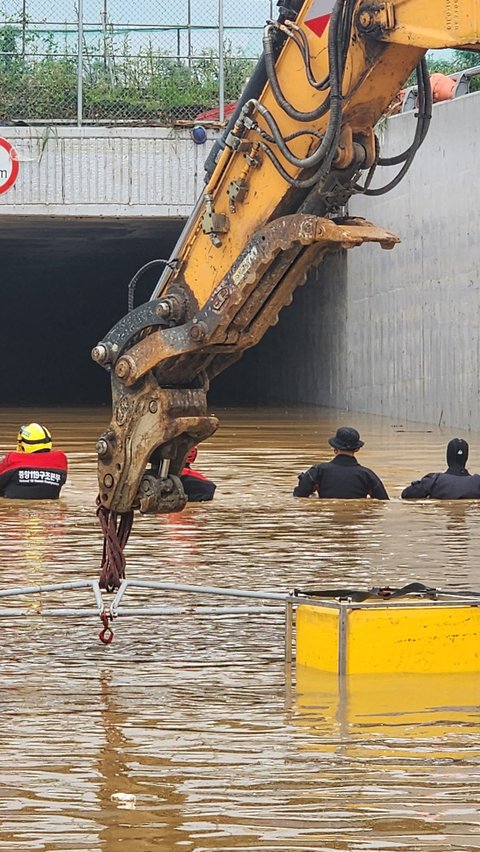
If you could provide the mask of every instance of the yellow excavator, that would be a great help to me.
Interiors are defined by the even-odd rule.
[[[280,0],[278,19],[265,23],[262,55],[222,136],[217,140],[206,162],[206,185],[148,302],[130,311],[93,349],[92,358],[111,373],[113,414],[110,425],[98,440],[98,514],[106,537],[101,582],[105,588],[116,588],[124,572],[123,550],[136,508],[143,512],[174,512],[182,509],[187,501],[179,478],[188,450],[214,433],[219,422],[207,412],[207,394],[210,380],[237,360],[246,348],[256,345],[312,269],[328,254],[373,241],[391,249],[399,239],[393,234],[362,219],[349,217],[346,208],[351,194],[380,195],[395,187],[406,173],[426,135],[431,117],[432,96],[425,58],[427,49],[453,48],[480,51],[480,4],[475,0],[393,0],[389,2],[351,0]],[[375,127],[415,69],[418,94],[415,132],[410,146],[393,157],[382,158]],[[378,179],[382,165],[399,169],[384,185]]]

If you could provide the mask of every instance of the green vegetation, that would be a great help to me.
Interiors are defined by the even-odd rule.
[[[179,119],[194,120],[197,114],[217,106],[219,96],[218,73],[218,58],[213,51],[206,51],[188,61],[160,53],[151,41],[133,55],[128,33],[121,39],[108,25],[95,42],[90,41],[83,46],[83,118],[90,122],[116,121],[150,123],[170,123]],[[77,60],[76,35],[73,25],[65,25],[64,32],[35,31],[26,19],[20,17],[2,25],[0,29],[0,118],[16,121],[74,122],[77,115]],[[234,50],[229,42],[224,46],[224,90],[226,103],[236,101],[255,63]],[[428,58],[429,71],[451,74],[480,63],[480,53],[453,51],[450,60]],[[471,80],[471,91],[480,89],[480,76]],[[413,75],[407,83],[414,83]]]
[[[439,59],[427,55],[427,63],[430,74],[437,73],[441,73],[447,75],[456,74],[465,69],[472,68],[480,64],[480,52],[473,52],[454,50],[450,59]],[[480,76],[471,78],[470,85],[470,91],[476,91],[480,89]],[[407,85],[414,85],[416,81],[415,74],[412,74]]]
[[[135,55],[131,53],[128,36],[124,37],[122,49],[114,51],[111,34],[95,43],[83,46],[83,117],[93,122],[112,121],[169,123],[181,119],[193,120],[198,113],[218,106],[218,59],[212,51],[206,51],[188,62],[162,54],[150,44]],[[0,118],[12,120],[74,121],[77,114],[77,55],[72,46],[64,45],[60,54],[58,38],[41,36],[18,23],[7,23],[0,31]],[[227,42],[224,48],[224,89],[226,102],[236,101],[255,63],[234,51]]]

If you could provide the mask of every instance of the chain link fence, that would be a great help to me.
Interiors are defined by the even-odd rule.
[[[144,0],[128,3],[123,0],[5,0],[0,0],[0,123],[53,124],[173,124],[184,121],[191,122],[200,114],[213,110],[210,118],[223,120],[229,104],[236,100],[261,51],[261,37],[265,21],[275,15],[273,0],[243,0],[242,5],[229,0],[172,0],[163,2]]]

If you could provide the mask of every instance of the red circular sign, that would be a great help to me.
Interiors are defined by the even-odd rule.
[[[19,162],[17,152],[11,143],[4,138],[0,137],[0,194],[4,193],[13,186],[18,176],[19,170]]]

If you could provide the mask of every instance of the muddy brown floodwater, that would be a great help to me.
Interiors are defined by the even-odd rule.
[[[32,616],[1,621],[0,806],[0,850],[165,852],[187,850],[456,850],[480,849],[480,675],[357,678],[350,681],[345,699],[338,698],[335,679],[283,671],[283,617],[272,615],[133,616],[114,622],[115,639],[109,647],[99,643],[97,618],[38,617],[39,599],[24,599]],[[471,501],[401,503],[399,491],[417,475],[445,468],[445,443],[454,436],[470,441],[470,470],[480,470],[480,434],[320,409],[216,410],[222,422],[218,433],[200,449],[196,466],[218,483],[214,503],[191,505],[182,514],[137,518],[127,550],[127,575],[133,578],[284,592],[298,586],[346,586],[397,585],[416,580],[442,587],[480,589],[480,505]],[[94,511],[96,488],[94,441],[110,418],[107,410],[0,410],[0,451],[11,449],[20,423],[38,420],[51,428],[56,445],[69,453],[70,475],[59,503],[0,502],[0,589],[98,577],[102,542]],[[297,500],[290,496],[299,471],[330,456],[326,440],[339,425],[356,425],[366,443],[359,458],[380,474],[391,496],[390,502]],[[185,602],[185,596],[141,590],[130,593],[137,606]],[[53,592],[47,602],[76,607],[87,603],[85,591]]]

